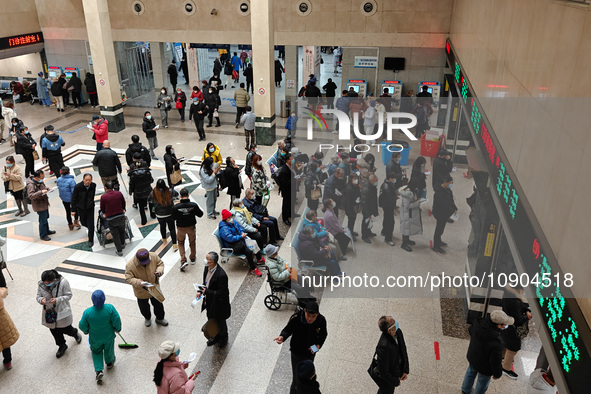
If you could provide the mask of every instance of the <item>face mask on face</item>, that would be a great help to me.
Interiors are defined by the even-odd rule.
[[[358,185],[359,181],[356,179],[352,181],[352,184],[357,185]]]
[[[171,149],[171,154],[174,154],[175,152],[174,148],[172,151]]]
[[[13,127],[16,127],[18,124],[19,123],[12,123]]]
[[[163,90],[161,90],[161,94],[164,94],[167,93]]]
[[[229,224],[233,224],[234,222],[234,220],[232,219],[230,219],[226,222]]]
[[[451,191],[453,184],[449,184],[448,187]]]
[[[214,92],[211,90],[209,90],[209,94],[212,94]]]
[[[317,173],[321,171],[320,167],[319,169],[318,167],[316,170]]]
[[[180,354],[180,349],[178,349],[176,353],[177,356],[181,355]]]
[[[52,282],[48,284],[45,284],[46,287],[50,287],[55,284],[55,281]]]
[[[15,165],[12,163],[8,163],[5,165],[9,168],[13,167]]]
[[[285,156],[286,154],[286,153],[282,151],[280,154],[281,156]]]
[[[507,329],[508,327],[508,325],[504,325],[504,328],[502,329]]]
[[[399,324],[397,320],[395,323],[395,331],[398,331],[399,329]]]
[[[204,264],[207,265],[208,265],[208,261],[207,258],[204,258]]]
[[[211,153],[213,153],[215,150],[216,149],[212,147],[211,149],[210,147],[208,151]]]
[[[295,163],[295,159],[292,159],[291,161],[291,165],[294,165]]]
[[[151,115],[147,115],[146,118],[146,119],[151,120],[152,118],[152,116]]]
[[[377,187],[378,183],[379,182],[376,182],[372,184],[374,185],[372,186]]]
[[[43,179],[39,179],[41,180],[36,180],[37,183],[43,183]]]
[[[30,133],[28,130],[26,131],[25,132],[26,135],[30,135]]]

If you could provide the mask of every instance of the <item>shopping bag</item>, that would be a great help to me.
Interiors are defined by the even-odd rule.
[[[248,237],[246,237],[245,240],[246,246],[251,250],[253,254],[257,254],[260,250],[260,249],[256,241]]]
[[[170,175],[171,184],[176,186],[177,185],[181,183],[182,183],[183,178],[182,177],[180,169],[179,170],[173,171]]]

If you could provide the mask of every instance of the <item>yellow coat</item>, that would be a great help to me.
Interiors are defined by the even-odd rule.
[[[223,161],[222,158],[221,154],[220,149],[217,145],[214,144],[215,150],[213,153],[209,153],[206,146],[203,151],[202,161],[211,156],[215,164],[216,162],[221,166]]]
[[[7,288],[0,288],[0,348],[3,350],[15,344],[19,338],[19,333],[16,328],[13,322],[8,313],[4,307],[4,303],[3,299],[7,296]]]

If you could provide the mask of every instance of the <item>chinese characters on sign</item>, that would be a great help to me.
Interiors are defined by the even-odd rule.
[[[42,32],[37,32],[39,33],[34,33],[15,36],[0,38],[0,50],[4,49],[8,49],[12,48],[25,46],[33,44],[44,43]]]
[[[356,56],[355,59],[354,67],[357,68],[377,68],[378,58],[374,56]]]

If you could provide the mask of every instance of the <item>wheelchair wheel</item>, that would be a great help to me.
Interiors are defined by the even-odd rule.
[[[104,247],[106,242],[106,237],[103,231],[97,231],[96,234],[97,237],[99,242],[100,246]]]
[[[266,307],[271,310],[276,310],[280,309],[281,305],[281,299],[277,296],[273,294],[272,294],[265,296],[264,302]]]
[[[132,229],[129,221],[126,216],[125,221],[125,223],[126,237],[131,241],[133,237]]]

